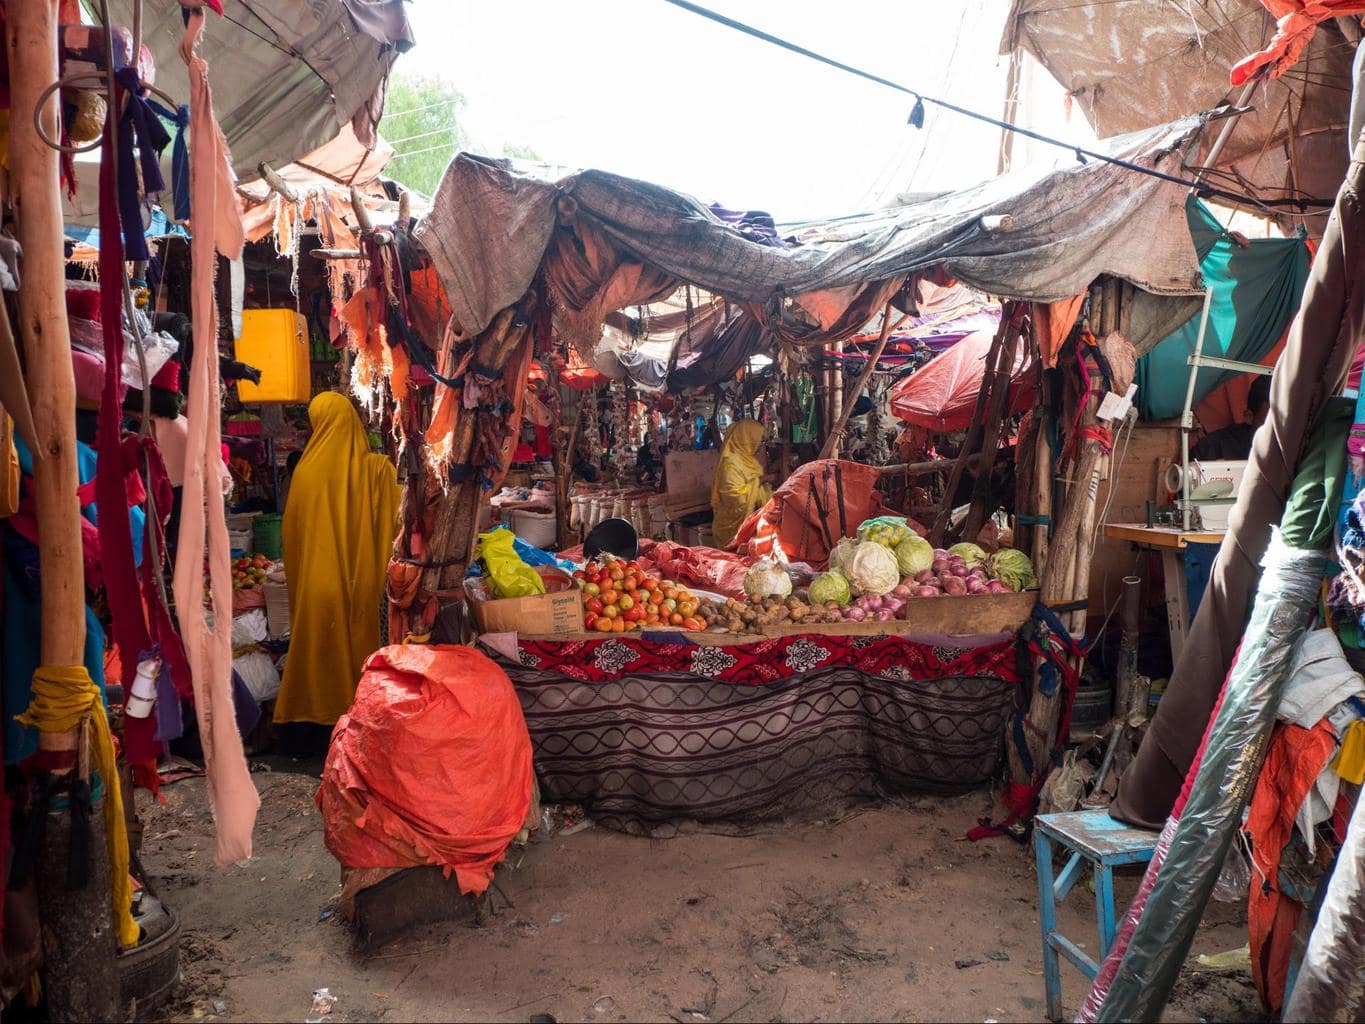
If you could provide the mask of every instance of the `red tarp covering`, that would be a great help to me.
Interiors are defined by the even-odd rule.
[[[968,430],[985,374],[985,361],[994,339],[989,332],[974,332],[914,374],[896,384],[891,391],[891,410],[898,418],[938,433]],[[1035,401],[1036,387],[1023,379],[1028,357],[1021,352],[1013,368],[1009,413],[1015,415],[1024,413]]]
[[[325,845],[345,868],[402,868],[432,864],[454,872],[463,893],[483,893],[488,887],[495,867],[525,822],[532,794],[531,744],[518,698],[505,672],[485,655],[468,647],[411,645],[383,647],[368,659],[351,709],[336,725],[316,800],[323,816]]]

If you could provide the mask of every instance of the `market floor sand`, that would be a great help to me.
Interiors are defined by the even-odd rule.
[[[211,822],[201,778],[167,787],[165,806],[141,802],[146,827],[143,861],[182,922],[184,987],[165,1019],[299,1021],[309,1018],[314,990],[326,987],[336,998],[329,1021],[524,1021],[546,1012],[561,1021],[930,1020],[1040,1020],[1044,1014],[1032,855],[1006,838],[971,845],[959,837],[992,808],[985,790],[954,798],[920,797],[737,838],[703,833],[654,841],[593,829],[514,852],[519,868],[499,875],[499,885],[511,902],[482,927],[456,923],[420,929],[364,958],[353,952],[347,927],[331,912],[339,892],[337,865],[325,849],[310,776],[268,771],[254,776],[263,796],[254,857],[248,864],[219,869],[212,862]],[[1199,975],[1186,971],[1166,1016],[1170,1021],[1263,1019],[1247,975]],[[1225,951],[1246,942],[1242,907],[1213,904],[1196,941],[1195,953]],[[1096,945],[1090,893],[1079,889],[1062,909],[1063,927],[1092,951]],[[1069,1009],[1085,993],[1083,979],[1064,966],[1064,991]],[[1120,898],[1130,896],[1137,878],[1121,879]]]

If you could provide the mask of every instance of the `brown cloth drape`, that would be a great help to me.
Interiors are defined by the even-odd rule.
[[[1203,599],[1152,725],[1110,808],[1111,815],[1124,822],[1156,829],[1161,828],[1183,783],[1244,629],[1272,525],[1279,521],[1294,474],[1310,432],[1328,398],[1341,389],[1365,320],[1365,134],[1361,135],[1324,235],[1283,355],[1272,377],[1270,414],[1256,434],[1249,465]]]

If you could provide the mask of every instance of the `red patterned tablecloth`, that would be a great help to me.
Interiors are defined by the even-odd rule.
[[[1012,636],[984,638],[916,638],[897,636],[848,636],[800,634],[716,646],[693,644],[684,634],[664,633],[651,636],[614,636],[569,641],[517,640],[518,659],[526,667],[562,674],[584,682],[603,682],[629,675],[685,673],[711,680],[744,685],[772,684],[816,669],[843,667],[870,675],[906,681],[961,676],[990,676],[1008,682],[1018,682],[1016,652]]]

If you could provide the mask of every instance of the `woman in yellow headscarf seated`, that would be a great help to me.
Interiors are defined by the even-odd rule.
[[[351,706],[364,661],[379,647],[381,602],[387,565],[395,538],[400,493],[394,465],[383,455],[371,453],[359,415],[346,397],[333,391],[317,395],[308,406],[312,434],[293,476],[284,515],[282,536],[290,607],[291,640],[274,715],[276,723],[311,723],[331,727]]]
[[[771,491],[762,481],[763,467],[757,456],[762,442],[763,427],[754,420],[745,419],[734,422],[725,439],[713,484],[711,501],[713,512],[713,544],[720,549],[730,544],[745,519],[769,499]]]

